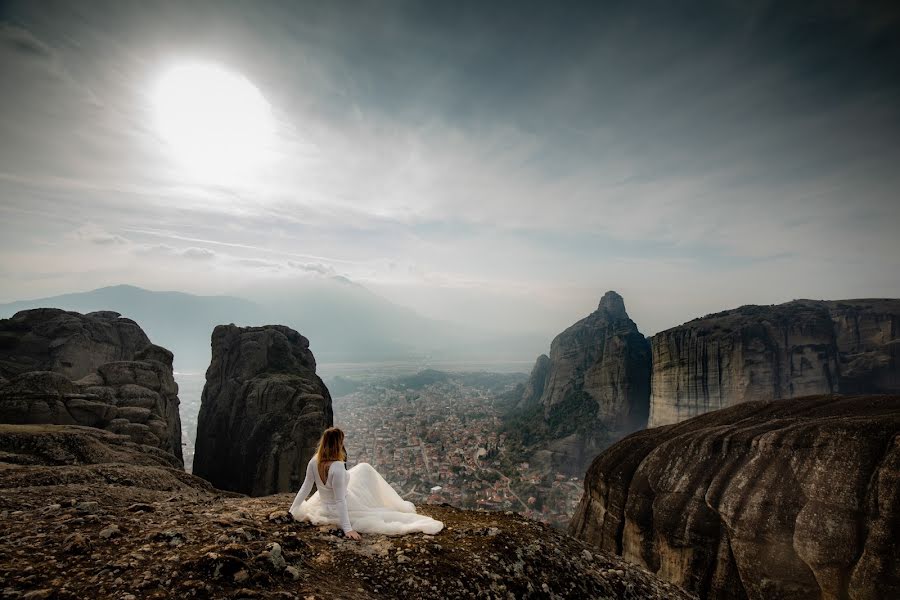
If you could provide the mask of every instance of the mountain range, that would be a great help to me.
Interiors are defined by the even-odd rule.
[[[0,304],[0,318],[7,318],[21,310],[33,308],[57,308],[85,313],[100,310],[113,310],[140,323],[151,339],[174,351],[176,368],[182,371],[206,370],[210,359],[210,337],[215,325],[232,323],[243,326],[277,323],[291,326],[309,339],[318,362],[365,362],[433,359],[431,360],[528,359],[545,341],[536,335],[519,335],[477,330],[463,324],[429,319],[408,308],[393,303],[342,276],[305,281],[301,284],[260,287],[245,290],[243,296],[204,296],[175,291],[153,291],[130,285],[116,285],[88,291]]]

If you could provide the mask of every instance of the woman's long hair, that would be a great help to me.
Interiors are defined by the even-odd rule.
[[[342,430],[336,427],[332,427],[325,430],[323,433],[316,451],[317,462],[317,466],[321,481],[325,484],[328,472],[327,469],[332,461],[345,461],[347,456],[344,447],[344,434]]]

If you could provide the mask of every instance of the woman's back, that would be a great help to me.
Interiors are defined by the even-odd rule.
[[[323,464],[321,469],[318,463],[318,458],[314,456],[309,462],[307,475],[313,477],[318,491],[324,502],[331,504],[336,502],[334,481],[336,472],[344,464],[340,461],[329,461]],[[325,477],[321,477],[324,471]]]

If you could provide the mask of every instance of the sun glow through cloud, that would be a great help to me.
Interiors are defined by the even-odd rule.
[[[362,4],[350,12],[342,4],[301,0],[263,9],[248,2],[126,3],[5,3],[0,15],[0,248],[0,297],[10,301],[122,283],[208,294],[230,294],[252,279],[297,277],[304,265],[320,265],[431,317],[510,331],[532,326],[549,340],[611,288],[623,294],[645,333],[746,303],[769,304],[797,299],[900,296],[900,201],[900,77],[900,23],[886,7],[856,10],[819,3],[700,2],[690,11],[658,2],[652,11],[635,3],[545,3],[517,11],[419,7],[419,3]],[[194,246],[216,252],[204,263],[201,259]]]
[[[170,147],[175,157],[196,175],[211,181],[229,181],[249,177],[263,165],[270,150],[274,127],[270,106],[258,88],[241,75],[212,64],[185,64],[168,69],[157,82],[152,96],[156,125],[161,136]]]

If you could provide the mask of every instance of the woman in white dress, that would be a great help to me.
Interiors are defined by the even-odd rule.
[[[443,528],[443,523],[424,515],[417,514],[413,503],[403,500],[369,463],[360,463],[348,470],[345,465],[344,434],[340,429],[332,427],[323,433],[316,452],[307,465],[305,479],[289,510],[294,519],[300,521],[308,520],[314,524],[338,524],[349,539],[360,540],[360,533],[378,533],[392,535],[416,532],[436,534]],[[306,499],[314,483],[317,489],[311,498]]]

